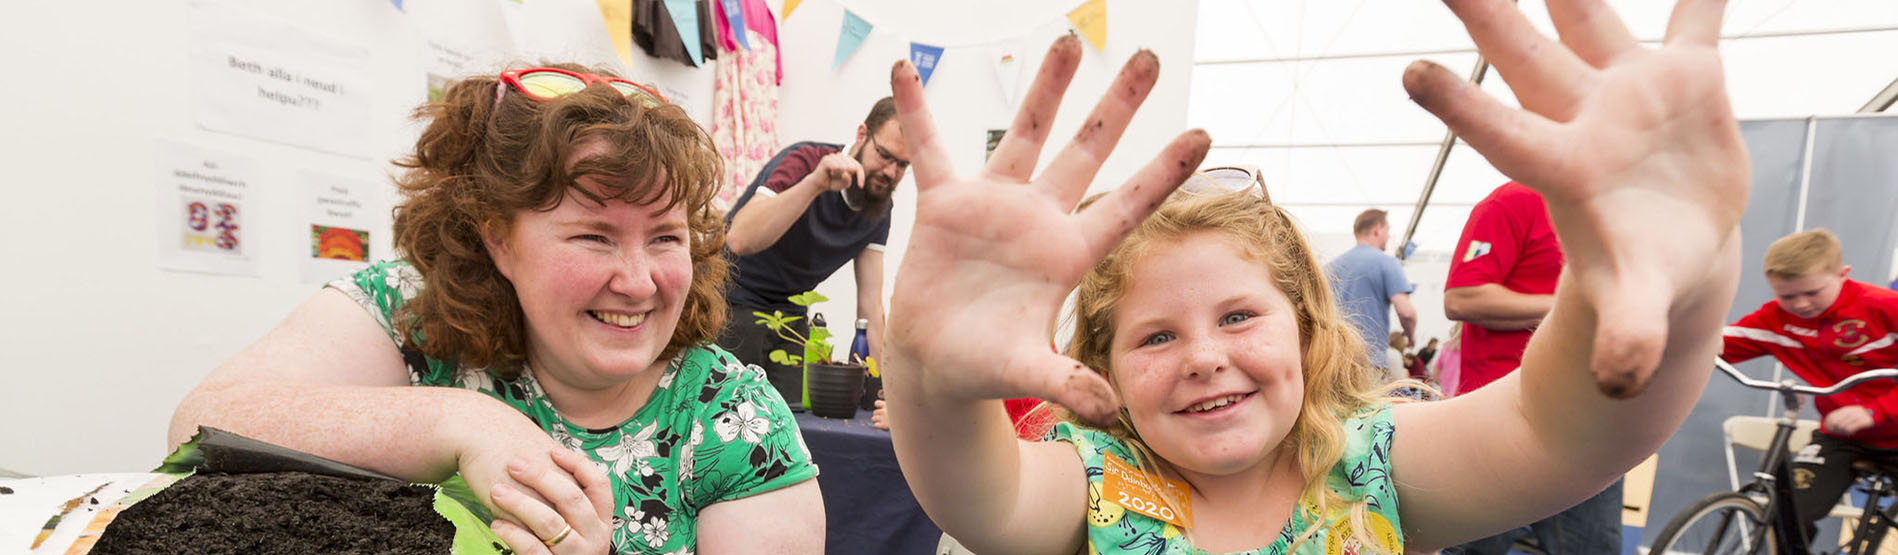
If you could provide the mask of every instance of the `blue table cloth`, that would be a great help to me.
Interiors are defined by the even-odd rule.
[[[894,455],[889,433],[872,427],[869,422],[869,412],[860,410],[854,418],[847,420],[821,418],[807,413],[798,413],[796,419],[820,473],[818,477],[827,516],[826,553],[834,555],[876,554],[933,554],[942,534],[920,508],[903,477]]]

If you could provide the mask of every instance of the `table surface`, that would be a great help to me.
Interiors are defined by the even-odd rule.
[[[940,530],[929,520],[915,500],[896,462],[889,433],[870,426],[868,411],[861,411],[851,420],[818,417],[807,412],[797,414],[796,419],[820,473],[818,479],[824,500],[827,521],[826,554],[933,554],[941,536]]]

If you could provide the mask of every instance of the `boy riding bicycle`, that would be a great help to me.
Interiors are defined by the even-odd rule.
[[[1775,241],[1766,252],[1763,271],[1775,298],[1725,329],[1722,359],[1732,364],[1770,354],[1808,383],[1822,388],[1863,370],[1898,366],[1898,293],[1846,278],[1851,268],[1842,264],[1840,243],[1829,231],[1818,229],[1793,234]],[[1792,460],[1793,505],[1810,538],[1818,521],[1854,481],[1851,465],[1858,460],[1869,460],[1881,466],[1898,467],[1898,391],[1890,381],[1875,381],[1813,402],[1823,418],[1820,432]]]

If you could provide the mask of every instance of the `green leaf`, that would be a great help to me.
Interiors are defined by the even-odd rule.
[[[814,291],[807,291],[790,297],[789,296],[788,301],[798,306],[807,307],[820,302],[828,301],[828,298]]]
[[[161,465],[153,470],[154,473],[170,474],[175,476],[182,477],[195,473],[204,463],[204,458],[198,447],[198,442],[203,432],[201,427],[189,441],[182,444],[162,461]]]

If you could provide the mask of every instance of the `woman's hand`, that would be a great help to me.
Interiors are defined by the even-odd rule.
[[[510,412],[508,425],[482,427],[466,435],[458,469],[476,496],[496,513],[491,529],[517,553],[595,554],[607,552],[612,538],[611,519],[614,513],[612,485],[605,473],[582,454],[566,449],[518,413]]]
[[[1682,0],[1676,5],[1663,46],[1651,49],[1638,44],[1608,6],[1600,0],[1552,0],[1547,4],[1562,44],[1541,35],[1508,0],[1446,0],[1463,22],[1482,53],[1506,79],[1524,109],[1509,108],[1440,66],[1418,61],[1405,71],[1403,82],[1412,99],[1441,119],[1504,174],[1542,193],[1568,260],[1564,287],[1577,287],[1598,317],[1590,365],[1599,387],[1610,396],[1631,397],[1643,390],[1659,362],[1668,334],[1669,310],[1680,298],[1696,294],[1714,278],[1708,269],[1732,267],[1717,261],[1738,251],[1727,248],[1745,208],[1749,179],[1748,158],[1727,98],[1717,45],[1724,0]]]
[[[918,197],[914,230],[893,290],[888,331],[896,366],[917,374],[923,399],[946,398],[966,400],[1033,396],[1053,400],[1096,423],[1110,418],[1119,403],[1105,380],[1075,361],[1048,349],[1060,302],[1085,272],[1137,225],[1198,166],[1210,144],[1204,131],[1183,133],[1125,184],[1078,214],[1073,209],[1157,79],[1160,64],[1152,52],[1140,51],[1129,61],[1074,138],[1039,177],[1030,177],[1061,99],[1082,54],[1078,39],[1067,35],[1053,44],[1009,131],[982,171],[959,175],[951,165],[924,102],[923,91],[914,68],[904,61],[892,69],[892,82],[900,123],[914,163]]]

